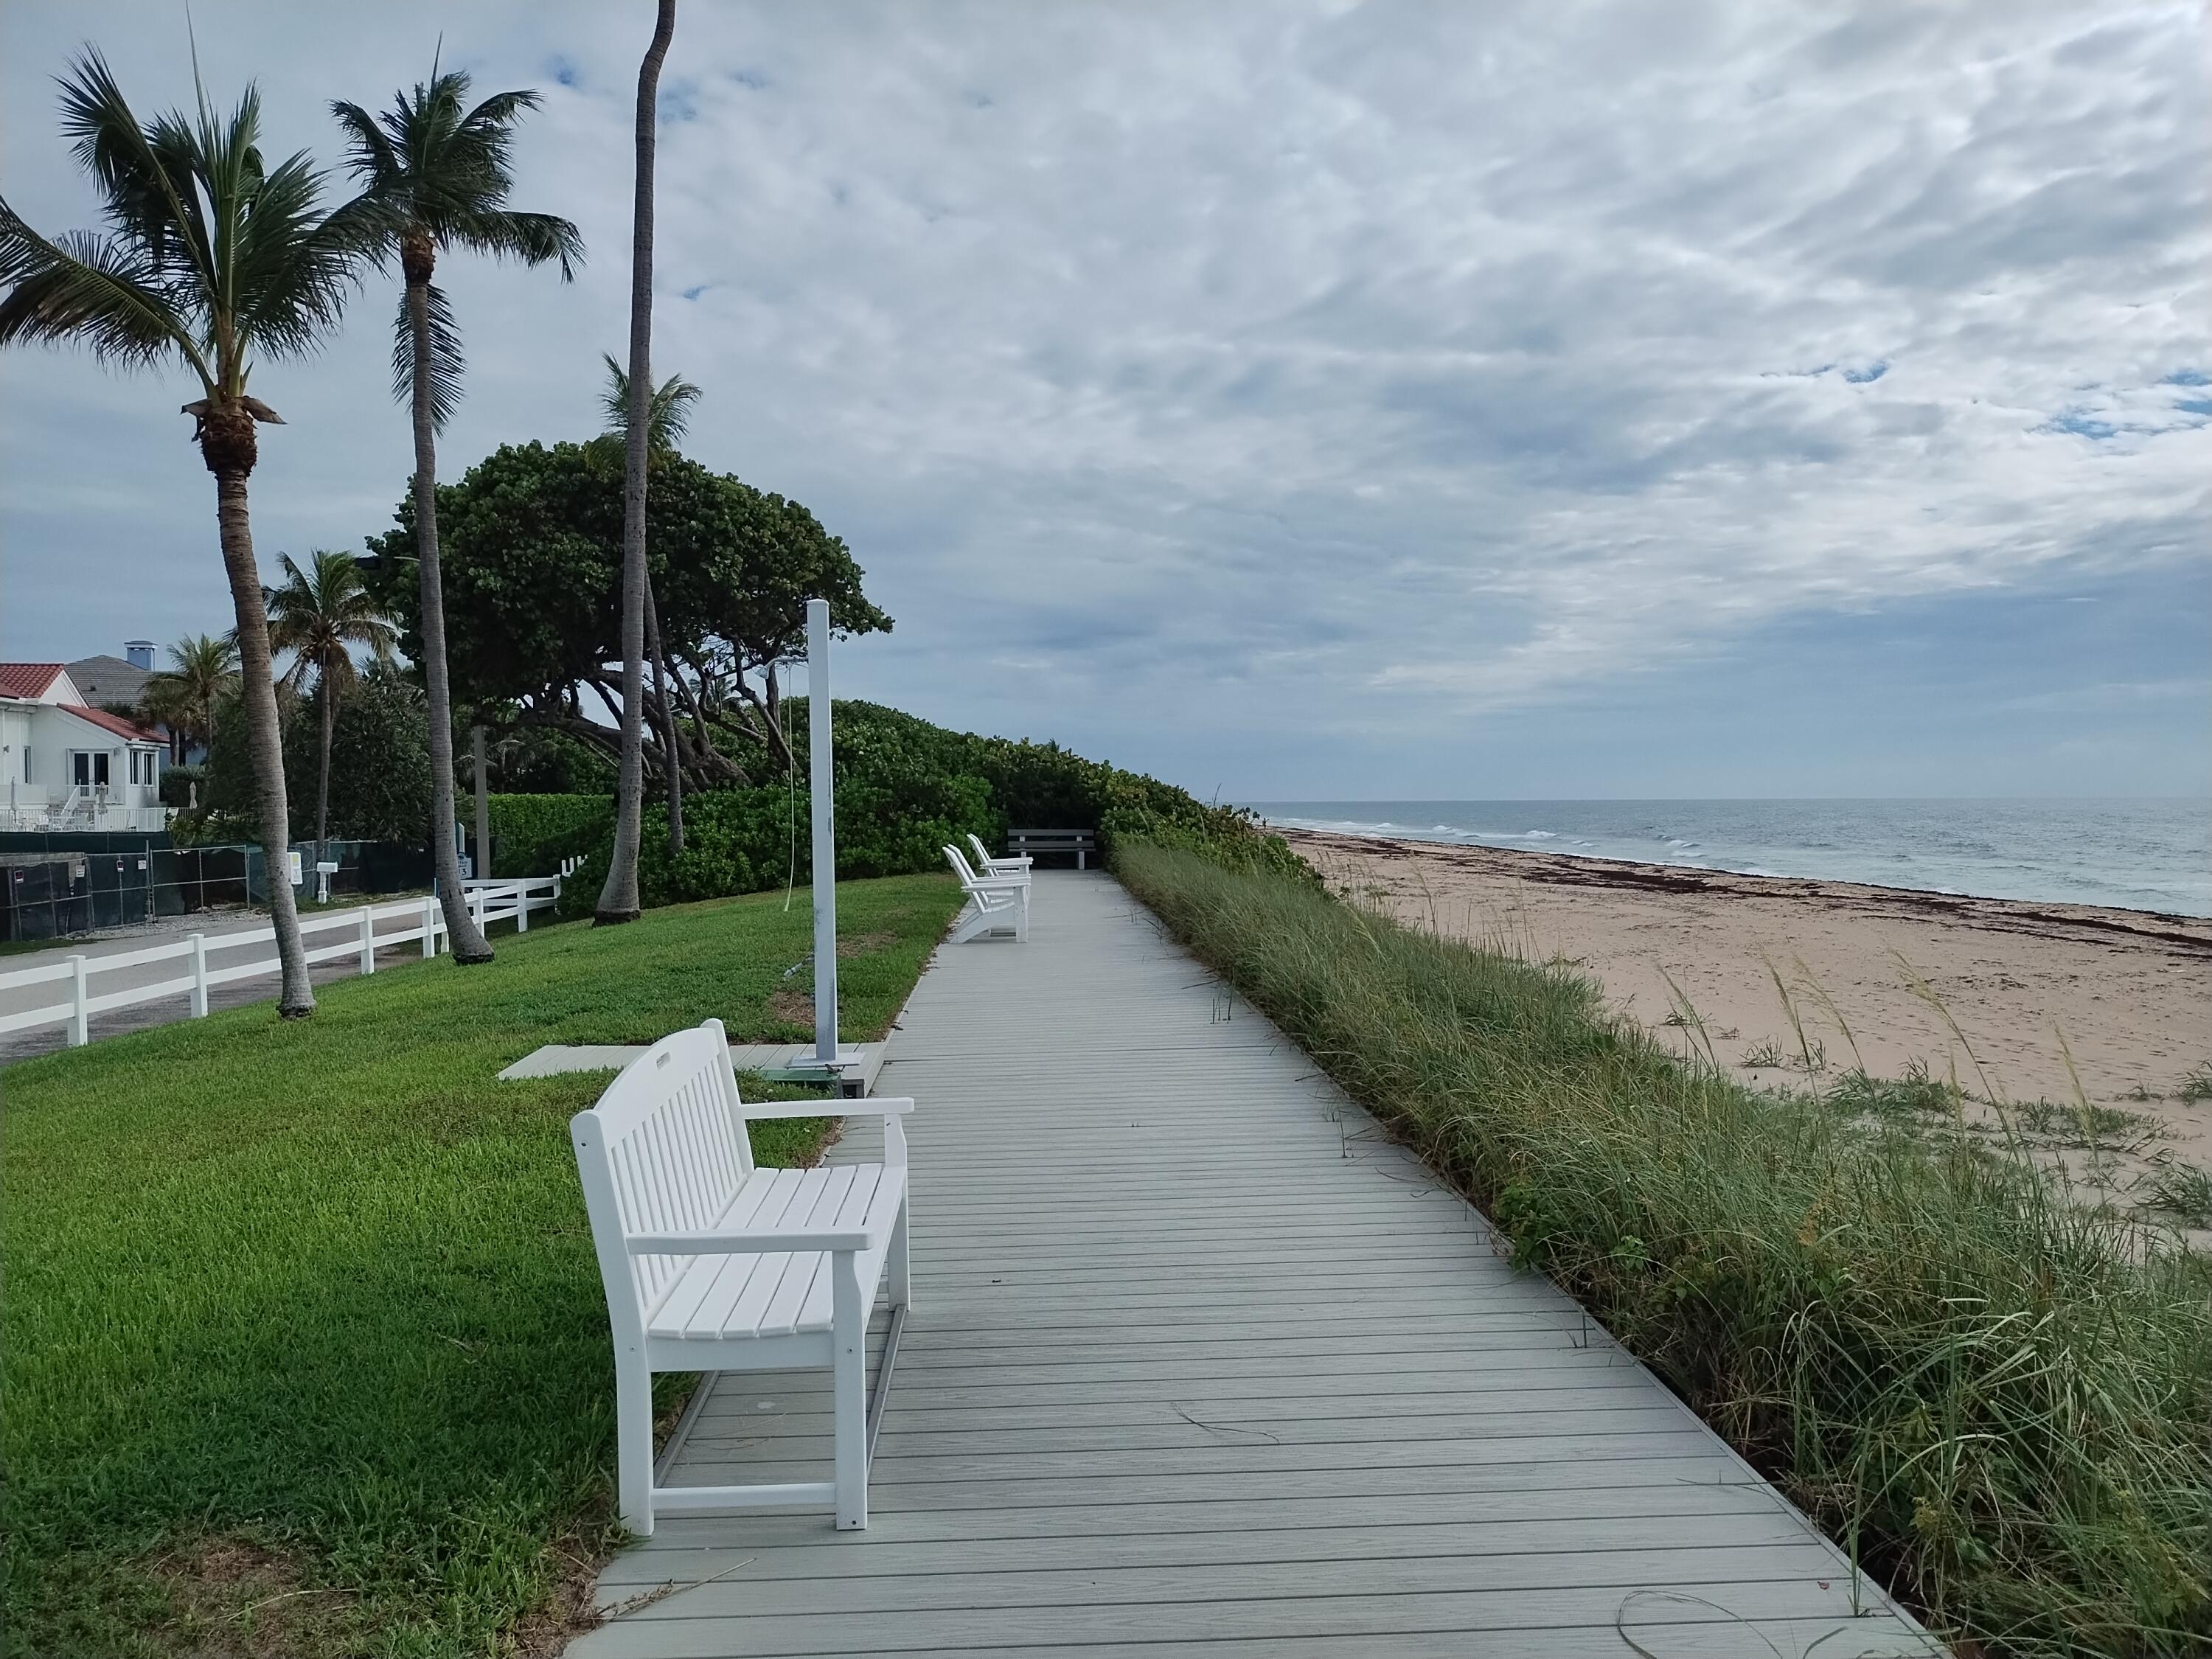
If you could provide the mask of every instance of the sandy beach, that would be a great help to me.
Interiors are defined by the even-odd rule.
[[[1808,1050],[1822,1078],[1862,1065],[1875,1076],[1898,1077],[1916,1063],[1978,1095],[2072,1105],[2077,1093],[2142,1120],[2129,1138],[2140,1158],[2169,1156],[2212,1168],[2212,1099],[2184,1097],[2185,1079],[2212,1064],[2212,920],[1572,858],[1535,853],[1291,830],[1283,832],[1336,890],[1374,904],[1407,923],[1570,964],[1599,980],[1612,1006],[1680,1043],[1698,1040],[1682,1023],[1675,990],[1691,1004],[1717,1060],[1754,1083],[1803,1082]],[[1950,1018],[1913,988],[1916,975]]]

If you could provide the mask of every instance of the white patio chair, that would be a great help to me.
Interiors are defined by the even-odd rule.
[[[976,870],[984,874],[994,876],[1028,876],[1034,862],[1030,856],[994,857],[989,854],[986,846],[980,837],[970,832],[967,837],[977,857]]]
[[[942,848],[969,900],[954,925],[948,942],[958,944],[992,933],[1010,933],[1018,941],[1027,937],[1030,881],[1027,876],[977,876],[957,847],[948,844]]]

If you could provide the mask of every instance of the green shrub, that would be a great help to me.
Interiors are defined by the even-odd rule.
[[[613,799],[611,795],[509,793],[487,796],[494,852],[493,868],[501,875],[546,875],[556,872],[564,858],[588,854],[603,846],[612,833]],[[473,807],[463,806],[465,817]]]
[[[1522,1261],[1562,1284],[1864,1564],[1970,1651],[2011,1659],[2212,1652],[2212,1263],[2064,1190],[2026,1158],[1839,1112],[1814,1096],[1763,1094],[1674,1058],[1638,1028],[1610,1018],[1594,981],[1399,927],[1314,889],[1127,838],[1115,850],[1122,878],[1194,951],[1291,1035],[1356,1098],[1495,1218]]]
[[[197,789],[202,806],[205,805],[207,770],[204,765],[181,763],[164,767],[160,776],[160,793],[162,805],[184,810],[190,805]]]
[[[1312,880],[1308,866],[1242,810],[1206,805],[1175,786],[1075,755],[1056,746],[954,732],[895,709],[864,702],[838,703],[833,738],[838,873],[843,878],[886,876],[940,869],[943,847],[974,834],[995,846],[1010,825],[1096,830],[1109,854],[1116,836],[1134,832],[1228,865]],[[684,854],[669,859],[665,800],[650,791],[644,811],[638,877],[645,907],[756,890],[811,879],[810,797],[803,777],[751,788],[686,794]],[[586,862],[563,887],[562,915],[590,915],[611,855],[612,801],[602,801],[598,817],[577,805],[557,835],[538,844],[543,869],[557,867],[557,854],[586,854]],[[539,873],[538,866],[510,861],[499,816],[501,801],[599,802],[591,797],[492,797],[501,869]],[[791,708],[791,742],[803,768],[807,732],[804,702]]]

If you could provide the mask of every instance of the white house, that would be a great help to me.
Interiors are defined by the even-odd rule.
[[[0,793],[0,830],[158,830],[166,827],[167,814],[160,799],[160,769],[168,745],[161,735],[88,704],[62,664],[0,664],[0,772],[4,774],[4,793]]]

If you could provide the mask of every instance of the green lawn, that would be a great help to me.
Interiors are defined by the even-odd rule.
[[[497,1070],[544,1042],[637,1042],[718,1015],[736,1039],[805,1039],[810,933],[809,907],[764,895],[656,911],[629,927],[558,927],[501,941],[495,964],[463,970],[443,958],[324,986],[312,1021],[280,1024],[267,1003],[23,1062],[5,1071],[5,1455],[9,1494],[8,1651],[47,1655],[485,1654],[611,1539],[611,1376],[605,1314],[565,1126],[606,1084],[605,1073],[500,1084]],[[841,885],[841,1003],[849,1034],[883,1033],[959,899],[945,878],[911,877]],[[808,1154],[820,1130],[808,1122],[755,1142],[765,1160]]]

